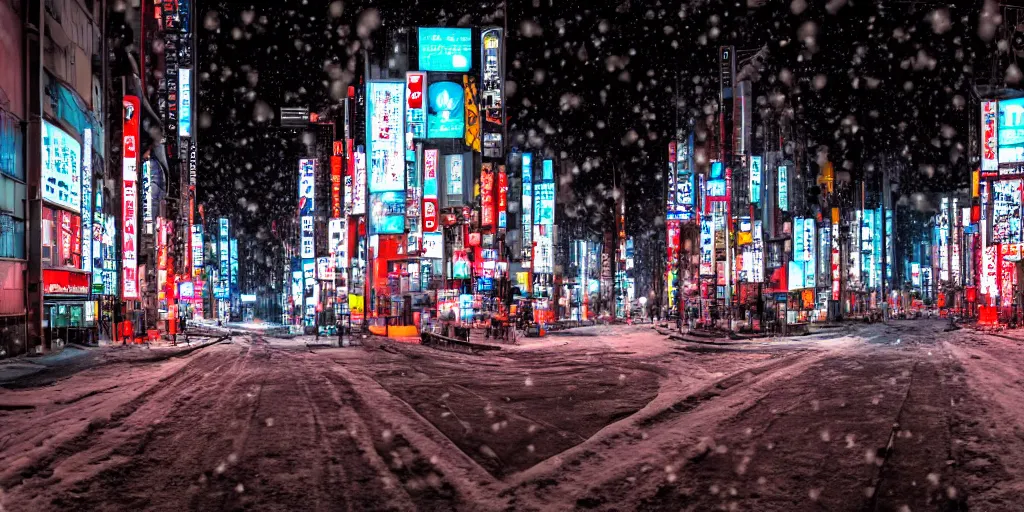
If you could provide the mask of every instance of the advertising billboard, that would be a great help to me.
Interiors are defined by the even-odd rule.
[[[815,259],[815,239],[816,221],[812,218],[804,218],[802,229],[803,239],[803,254],[799,261],[811,262],[812,266]]]
[[[723,201],[727,199],[727,185],[725,179],[714,179],[707,182],[706,198],[710,201],[714,200]]]
[[[992,222],[993,244],[1009,244],[1022,243],[1021,233],[1022,181],[1017,179],[1014,180],[1004,180],[992,182],[992,189],[993,217]],[[943,211],[939,213],[940,245],[944,243],[949,231],[947,212]],[[942,204],[948,204],[945,197]]]
[[[499,165],[497,192],[497,228],[502,229],[507,228],[507,217],[508,195],[509,188],[508,177],[504,165]]]
[[[93,233],[92,222],[93,218],[92,207],[92,130],[88,128],[84,130],[83,137],[84,146],[82,154],[81,170],[82,180],[81,235],[83,241],[81,249],[82,269],[90,272],[93,268],[92,249],[92,239]]]
[[[122,298],[126,300],[134,300],[140,297],[138,286],[138,242],[137,217],[138,195],[137,184],[138,176],[137,167],[139,155],[139,131],[140,101],[138,97],[125,95],[123,99],[122,198],[122,245],[121,249],[122,269]]]
[[[439,228],[438,220],[439,216],[439,206],[436,198],[424,198],[423,208],[422,229],[425,233],[437,232]]]
[[[218,239],[219,281],[217,298],[224,299],[230,297],[230,290],[228,284],[230,280],[230,259],[229,255],[230,251],[229,242],[229,220],[225,218],[220,218],[218,222]]]
[[[202,270],[204,263],[203,225],[199,224],[191,225],[191,254],[192,266],[197,275]]]
[[[147,159],[142,162],[141,168],[140,197],[144,230],[146,234],[153,234],[154,226],[153,206],[154,200],[152,192],[152,159]]]
[[[501,128],[504,123],[504,82],[503,29],[497,27],[484,29],[481,34],[481,116],[483,120],[483,156],[491,158],[501,158],[503,154],[503,145]]]
[[[316,259],[316,276],[318,280],[327,281],[334,281],[336,278],[334,265],[331,258],[327,257],[320,257]]]
[[[92,280],[93,294],[104,294],[103,277],[104,272],[103,239],[104,225],[105,221],[103,211],[103,194],[102,189],[96,191],[95,196],[95,207],[92,215],[93,221],[92,225],[91,238],[92,267],[93,269]]]
[[[330,157],[330,163],[331,203],[331,218],[337,218],[342,216],[342,157],[335,155]]]
[[[490,227],[494,226],[495,222],[494,189],[494,178],[493,165],[489,163],[484,163],[481,168],[480,185],[481,224],[481,226]]]
[[[693,215],[694,197],[694,174],[690,172],[677,173],[675,181],[676,190],[675,203],[675,211],[671,216],[680,220],[687,220],[691,219]]]
[[[750,199],[751,203],[760,203],[761,198],[762,178],[762,156],[752,156],[750,160],[749,177]]]
[[[473,151],[479,153],[481,150],[481,135],[482,125],[479,113],[479,92],[476,77],[471,75],[464,75],[463,78],[465,111],[464,116],[465,120],[464,141],[466,145]]]
[[[748,271],[748,275],[751,282],[760,283],[764,281],[764,251],[763,228],[761,219],[753,222],[753,242],[751,250],[751,259]]]
[[[724,172],[724,166],[722,162],[718,161],[712,161],[710,169],[710,174],[709,178],[712,180],[721,179],[725,179]]]
[[[178,131],[179,137],[188,138],[192,137],[192,119],[191,114],[192,110],[191,106],[192,100],[191,75],[191,69],[185,68],[179,69],[178,92]]]
[[[426,73],[419,71],[411,71],[406,73],[406,132],[412,135],[413,138],[422,138],[426,137],[426,88],[427,77]]]
[[[369,160],[369,189],[371,193],[394,191],[403,191],[405,187],[404,124],[405,81],[369,81],[367,85],[367,153]]]
[[[536,248],[533,257],[533,269],[534,273],[552,274],[554,270],[554,255],[552,226],[538,224],[533,227],[534,233],[533,237],[536,244]]]
[[[77,212],[81,210],[81,185],[82,175],[80,165],[82,158],[81,144],[66,132],[44,119],[41,124],[41,136],[42,140],[41,155],[42,180],[43,186],[42,197],[45,201]],[[126,119],[126,125],[133,123],[135,135],[131,135],[132,150],[134,154],[138,130],[137,109],[134,109],[132,122]],[[138,103],[138,98],[126,96],[126,103],[130,97]],[[125,143],[127,146],[129,136],[125,136]],[[128,115],[127,105],[124,115]]]
[[[427,232],[423,234],[423,243],[422,256],[427,258],[440,259],[443,257],[443,237],[442,233],[433,233]]]
[[[238,263],[239,259],[238,246],[238,242],[237,238],[230,238],[230,284],[231,286],[230,290],[232,293],[237,289],[238,285],[239,268]]]
[[[115,243],[115,235],[117,231],[116,224],[116,217],[113,215],[104,215],[103,220],[104,224],[102,232],[103,272],[102,292],[107,295],[115,296],[118,294],[119,284],[117,269],[117,258],[118,250]]]
[[[178,294],[181,299],[191,299],[195,298],[195,284],[191,281],[185,281],[178,284]]]
[[[347,236],[348,232],[347,226],[347,222],[345,218],[337,218],[328,220],[328,234],[329,254],[333,256],[335,260],[335,266],[341,268],[348,268]]]
[[[43,291],[47,294],[61,294],[86,295],[90,292],[89,277],[85,274],[67,271],[68,270],[43,269]]]
[[[778,167],[778,179],[777,183],[778,199],[778,208],[783,211],[789,211],[788,202],[788,171],[787,166],[783,165]]]
[[[423,190],[423,197],[437,199],[438,193],[438,166],[439,152],[435,149],[428,149],[424,151],[424,158],[423,167],[424,171]]]
[[[447,206],[454,206],[461,205],[463,201],[463,188],[464,162],[462,154],[453,154],[444,156],[447,177],[446,184]]]
[[[676,145],[673,143],[669,145],[669,157],[670,161],[667,163],[666,178],[667,183],[666,206],[667,218],[673,220],[678,220],[677,209],[677,198],[673,191],[677,190],[677,181],[676,164],[673,160],[675,157],[675,149]]]
[[[789,261],[788,264],[787,274],[788,280],[787,287],[789,291],[793,291],[803,289],[805,286],[803,263],[795,261]]]
[[[714,263],[714,240],[715,231],[713,219],[708,218],[701,219],[700,244],[700,276],[713,276],[715,272]]]
[[[1024,97],[1010,100],[1002,100],[998,102],[998,122],[997,151],[999,164],[1008,164],[1024,162]]]
[[[367,177],[366,156],[363,151],[358,151],[353,155],[354,167],[353,172],[354,172],[352,192],[352,215],[364,215],[366,212],[366,181]]]
[[[298,191],[300,226],[300,258],[313,258],[315,253],[314,224],[315,202],[315,177],[316,159],[299,159],[299,186]]]
[[[315,313],[317,304],[319,299],[318,294],[319,288],[316,284],[316,262],[312,259],[302,259],[303,282],[304,288],[303,292],[304,298],[304,309],[303,313],[306,318],[306,322],[309,322]]]
[[[980,280],[981,288],[981,293],[993,297],[999,294],[997,283],[998,268],[997,245],[991,245],[984,248],[982,252],[982,271]],[[922,280],[926,287],[929,283],[924,278],[924,272],[928,268],[922,268]]]
[[[521,164],[522,188],[522,200],[521,204],[522,212],[522,224],[523,258],[531,258],[532,252],[533,198],[532,157],[532,153],[523,153]]]
[[[464,72],[470,70],[472,63],[472,29],[466,28],[438,28],[420,27],[418,31],[418,59],[419,69],[423,71],[456,72]]]
[[[463,85],[449,81],[444,81],[428,84],[427,138],[463,138],[465,127],[465,91]]]
[[[303,273],[300,269],[296,271],[292,271],[291,276],[291,300],[294,305],[298,305],[302,303],[303,289]]]
[[[384,192],[382,193],[371,193],[370,200],[371,234],[400,234],[404,232],[406,207],[405,192]]]
[[[998,167],[997,149],[998,151],[997,136],[998,129],[997,126],[998,112],[997,102],[993,101],[983,101],[981,104],[981,171],[996,171]]]
[[[800,217],[795,217],[793,223],[793,236],[792,240],[793,244],[792,261],[802,262],[805,261],[805,250],[804,246],[806,239],[803,233],[804,225],[804,218]]]
[[[545,182],[539,183],[534,187],[534,212],[535,224],[540,225],[554,225],[555,197],[555,190],[553,182]]]
[[[481,38],[481,103],[482,113],[486,124],[499,126],[503,125],[503,87],[502,52],[503,32],[502,28],[489,28],[482,31]]]
[[[438,221],[439,217],[438,188],[438,166],[439,152],[435,149],[428,149],[423,151],[423,169],[424,173],[423,180],[423,203],[422,230],[425,232],[433,232],[439,229]]]

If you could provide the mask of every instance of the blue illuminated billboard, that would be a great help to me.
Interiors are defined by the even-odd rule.
[[[183,69],[179,69],[178,88],[178,129],[180,137],[192,137],[192,104],[191,69]]]
[[[751,156],[749,173],[750,201],[753,203],[759,203],[761,199],[762,173],[762,156]]]
[[[553,181],[553,161],[550,159],[544,159],[542,167],[542,181]]]
[[[553,182],[546,182],[535,185],[534,190],[534,212],[535,224],[540,225],[554,225],[555,189]]]
[[[404,232],[405,226],[405,208],[406,204],[404,192],[386,192],[382,193],[372,193],[370,197],[371,234],[400,234]]]
[[[1008,100],[1002,100],[998,102],[998,163],[1013,163],[1024,162],[1024,98]]]
[[[460,84],[445,81],[433,83],[428,86],[428,99],[427,138],[463,138],[465,126],[464,103],[464,87]]]
[[[717,161],[713,161],[711,165],[710,174],[710,179],[720,179],[724,178],[724,167],[722,162]]]
[[[468,28],[418,28],[418,44],[419,70],[424,71],[453,72],[464,72],[470,69],[472,62],[472,51],[473,45],[472,30]]]

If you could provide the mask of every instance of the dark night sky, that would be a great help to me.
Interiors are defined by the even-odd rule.
[[[810,155],[827,146],[831,161],[858,179],[866,163],[884,151],[904,162],[903,193],[928,192],[965,186],[969,167],[966,160],[968,87],[976,52],[987,49],[977,35],[981,2],[955,6],[886,2],[712,2],[591,1],[576,5],[559,2],[512,0],[508,60],[512,141],[567,157],[579,165],[572,179],[578,213],[598,223],[606,218],[614,168],[625,176],[630,232],[637,237],[660,232],[658,217],[666,144],[677,126],[673,106],[678,69],[681,123],[709,112],[717,100],[715,49],[726,41],[753,50],[767,44],[769,53],[753,94],[763,111],[794,115],[805,128]],[[350,81],[348,53],[366,40],[364,28],[426,25],[500,24],[501,3],[452,7],[452,2],[422,1],[414,4],[391,2],[286,2],[284,6],[247,8],[238,2],[200,0],[197,5],[200,23],[200,199],[213,214],[225,213],[239,220],[247,235],[268,236],[269,219],[289,217],[294,200],[295,159],[302,147],[299,134],[280,130],[262,114],[286,105],[322,107],[331,103],[331,90]]]

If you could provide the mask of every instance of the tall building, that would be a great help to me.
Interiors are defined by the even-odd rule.
[[[26,210],[25,206],[26,186],[25,142],[27,129],[24,122],[29,116],[25,91],[26,61],[27,55],[24,44],[24,27],[28,9],[20,2],[1,2],[0,7],[0,32],[6,35],[0,39],[0,55],[6,56],[0,63],[0,358],[24,353],[27,349],[25,278],[27,267],[25,242]]]
[[[12,165],[10,175],[5,171],[3,190],[10,211],[7,231],[14,237],[27,228],[27,246],[11,242],[9,255],[29,262],[2,263],[6,272],[24,268],[28,351],[54,349],[68,342],[86,342],[94,336],[99,323],[97,303],[92,297],[94,184],[101,184],[107,156],[103,90],[106,76],[103,61],[103,26],[105,1],[52,0],[44,2],[8,2],[1,8],[6,34],[14,8],[21,21],[21,38],[6,38],[22,43],[21,51],[4,48],[4,55],[21,55],[22,91],[12,88],[20,120],[27,123],[23,139],[23,165]]]

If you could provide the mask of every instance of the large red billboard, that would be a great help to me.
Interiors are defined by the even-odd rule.
[[[140,101],[138,97],[127,95],[123,97],[123,146],[122,191],[122,299],[133,300],[140,298],[138,287],[137,222],[137,210],[138,194],[137,183],[138,175],[137,171],[138,159]]]
[[[494,176],[491,164],[487,163],[482,165],[480,181],[481,226],[488,227],[495,226],[494,218],[495,214],[494,201]]]
[[[49,294],[63,294],[86,295],[90,293],[90,280],[88,274],[69,271],[67,270],[43,269],[43,285],[44,293]]]
[[[342,158],[339,156],[331,156],[330,162],[331,166],[331,218],[340,218],[342,213],[341,188],[342,190]]]
[[[428,233],[437,231],[438,227],[438,202],[437,198],[424,198],[423,203],[423,231]]]

